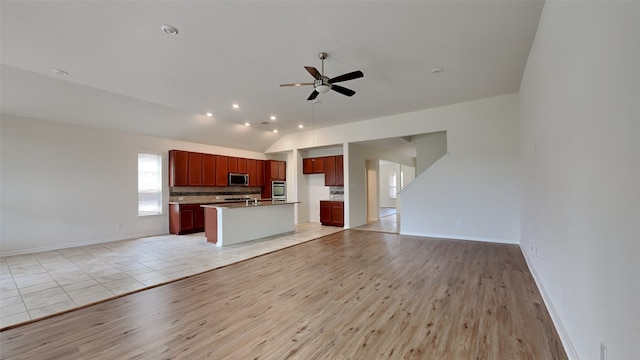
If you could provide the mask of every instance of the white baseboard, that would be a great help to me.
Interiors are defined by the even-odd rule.
[[[568,334],[565,329],[559,316],[550,298],[536,272],[534,267],[532,266],[532,262],[524,248],[520,244],[520,249],[525,259],[526,263],[542,297],[554,325],[569,359],[572,360],[580,360]]]
[[[414,236],[426,237],[443,239],[458,240],[478,241],[483,242],[501,243],[508,244],[519,244],[519,241],[512,239],[487,238],[483,237],[463,236],[458,236],[447,234],[418,233],[405,232],[401,230],[400,233],[401,235]]]

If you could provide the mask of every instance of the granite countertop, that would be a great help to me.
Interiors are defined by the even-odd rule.
[[[239,208],[256,207],[269,206],[280,205],[295,204],[301,202],[290,202],[279,200],[272,200],[268,199],[266,200],[262,199],[264,200],[260,200],[256,203],[253,201],[249,201],[248,206],[245,201],[239,202],[225,202],[224,204],[220,203],[204,204],[200,207],[231,209]]]

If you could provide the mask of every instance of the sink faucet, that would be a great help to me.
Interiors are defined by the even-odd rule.
[[[245,201],[245,206],[248,206],[249,205],[249,201],[248,197]]]
[[[256,198],[254,198],[254,205],[256,205],[257,207],[258,203],[258,199]]]

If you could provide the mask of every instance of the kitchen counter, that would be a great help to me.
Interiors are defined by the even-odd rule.
[[[255,207],[272,206],[293,204],[300,203],[298,202],[288,202],[280,200],[260,200],[256,201],[250,201],[247,203],[246,201],[238,202],[230,202],[218,203],[204,204],[200,206],[206,208],[208,207],[213,208],[221,208],[232,209],[250,207]]]
[[[214,243],[218,246],[224,246],[294,231],[295,227],[294,220],[294,205],[300,202],[261,200],[256,203],[255,201],[230,202],[201,205],[205,212],[205,235],[208,242]]]

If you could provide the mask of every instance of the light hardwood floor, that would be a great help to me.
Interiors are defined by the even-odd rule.
[[[1,356],[8,359],[379,359],[567,359],[558,337],[518,247],[513,245],[432,239],[354,230],[347,230],[172,283],[1,332]]]

